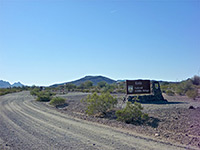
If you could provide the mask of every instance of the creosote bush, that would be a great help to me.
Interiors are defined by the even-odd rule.
[[[190,98],[195,99],[198,95],[197,89],[191,89],[193,90],[188,90],[186,93],[186,95]]]
[[[50,101],[53,96],[54,94],[55,96],[55,94],[47,90],[42,90],[42,92],[39,88],[35,88],[31,90],[30,93],[31,95],[36,96],[37,96],[37,99],[35,100],[39,101],[46,102]]]
[[[27,89],[25,88],[27,87],[15,87],[11,88],[0,88],[0,96],[3,95],[5,95],[11,93],[19,92]]]
[[[46,91],[41,91],[37,93],[37,99],[35,100],[40,101],[47,102],[51,100],[51,99],[54,94],[50,92]]]
[[[148,120],[149,118],[148,114],[142,112],[143,106],[142,108],[141,104],[136,102],[133,104],[131,102],[127,102],[126,107],[123,109],[116,111],[117,120],[120,121],[122,121],[128,123],[139,124],[144,122]]]
[[[40,91],[39,88],[35,88],[31,90],[30,93],[31,95],[36,96],[38,95]]]
[[[166,93],[168,96],[174,96],[176,94],[171,90],[167,90]]]
[[[86,113],[90,115],[99,114],[101,114],[106,115],[107,111],[113,108],[116,103],[117,105],[117,98],[115,98],[109,93],[103,93],[100,95],[99,96],[96,92],[91,95],[88,95],[85,100],[87,104],[87,106]]]
[[[50,105],[57,106],[57,105],[61,105],[65,103],[65,99],[61,97],[55,97],[50,100]]]

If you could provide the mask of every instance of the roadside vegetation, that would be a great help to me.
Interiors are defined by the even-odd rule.
[[[148,121],[149,117],[147,113],[144,113],[142,112],[143,108],[140,103],[135,102],[133,105],[131,102],[127,102],[126,107],[120,110],[116,111],[117,120],[122,121],[127,123],[140,124],[144,123]]]
[[[48,91],[41,91],[37,93],[37,100],[36,98],[37,101],[48,102],[53,98],[53,95],[56,95]]]
[[[200,89],[200,77],[195,75],[195,76],[190,79],[184,80],[186,81],[176,82],[162,82],[161,85],[161,89],[163,93],[165,93],[170,96],[174,96],[175,94],[183,96],[185,96],[185,95],[192,99],[196,99],[196,98],[198,95],[198,89]]]
[[[11,93],[20,92],[26,90],[30,89],[29,88],[24,86],[25,87],[19,87],[5,88],[0,88],[0,96],[3,95],[5,95]]]
[[[94,92],[101,93],[105,92],[104,93],[108,92],[111,93],[125,93],[125,82],[114,83],[112,84],[108,84],[104,81],[99,82],[97,85],[92,85],[94,84],[90,81],[84,81],[86,82],[79,84],[81,85],[76,86],[76,85],[70,83],[63,85],[61,85],[55,88],[49,88],[53,90],[52,91],[58,92],[59,90],[59,92],[64,94],[68,92],[84,92],[88,93],[88,92],[92,93]]]
[[[55,106],[57,106],[65,104],[65,99],[61,97],[54,97],[51,99],[49,104]]]
[[[87,96],[85,100],[84,100],[87,104],[87,106],[86,113],[90,115],[98,114],[101,115],[106,115],[106,113],[110,110],[114,108],[114,107],[117,103],[117,98],[114,98],[111,94],[107,92],[108,93],[103,93],[100,95],[99,96],[96,92],[92,94]]]
[[[96,116],[101,116],[105,117],[112,112],[117,120],[128,123],[137,124],[141,124],[147,122],[149,118],[148,114],[142,112],[143,108],[140,103],[135,102],[134,104],[128,102],[125,107],[120,109],[116,107],[117,103],[118,103],[117,98],[113,97],[110,93],[125,93],[125,82],[121,82],[113,84],[108,84],[102,81],[95,85],[91,81],[87,81],[82,83],[78,86],[71,84],[71,83],[59,86],[55,88],[51,87],[45,88],[45,90],[40,87],[33,87],[30,93],[35,96],[37,101],[47,102],[54,106],[63,105],[66,100],[60,97],[55,97],[56,94],[64,94],[68,92],[83,92],[92,93],[83,100],[86,104],[86,114]],[[183,96],[185,95],[190,98],[195,99],[198,95],[197,89],[200,88],[200,76],[194,76],[193,78],[189,79],[179,82],[161,82],[161,88],[162,92],[170,96],[179,95]]]
[[[36,101],[45,102],[49,102],[50,105],[56,106],[65,104],[65,99],[61,97],[54,97],[56,94],[52,92],[51,92],[47,89],[48,90],[43,90],[40,88],[37,87],[33,88],[30,92],[30,94],[37,97],[36,100]]]
[[[149,118],[148,114],[142,112],[143,108],[140,103],[135,102],[133,105],[131,102],[127,102],[126,107],[122,109],[118,109],[115,107],[117,103],[117,98],[113,97],[110,93],[106,92],[108,93],[103,93],[98,95],[97,93],[94,93],[90,95],[88,95],[85,100],[83,101],[87,103],[87,107],[86,112],[88,115],[99,116],[103,117],[105,116],[112,111],[116,112],[114,113],[115,117],[113,118],[117,118],[118,121],[121,121],[127,123],[138,124],[142,124],[147,122]]]
[[[35,100],[40,101],[46,102],[50,101],[55,94],[56,93],[53,93],[47,90],[43,90],[38,87],[34,87],[30,92],[30,94],[37,97],[37,99]]]
[[[104,80],[96,84],[98,85],[92,85],[94,84],[90,81],[86,81],[77,86],[71,83],[65,84],[66,85],[61,85],[57,87],[49,87],[48,89],[54,92],[65,94],[68,92],[78,92],[95,93],[93,92],[100,93],[107,93],[105,92],[114,93],[124,93],[125,95],[125,81],[123,81],[111,84],[107,84]],[[170,96],[180,95],[183,96],[187,96],[190,98],[194,99],[198,96],[197,93],[197,89],[200,89],[200,77],[195,75],[193,77],[183,81],[179,82],[160,82],[162,92]]]

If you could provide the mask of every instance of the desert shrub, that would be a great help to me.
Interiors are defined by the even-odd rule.
[[[97,83],[97,87],[102,88],[106,86],[108,84],[104,81],[99,82]]]
[[[123,109],[116,111],[117,120],[120,121],[127,122],[125,123],[130,123],[139,124],[144,122],[148,120],[149,119],[148,114],[142,112],[143,108],[140,103],[135,102],[133,105],[131,102],[127,102],[126,107]]]
[[[198,92],[197,89],[191,89],[193,90],[188,90],[186,93],[186,95],[190,98],[194,99],[198,96]]]
[[[118,83],[118,88],[123,89],[127,88],[126,87],[126,85],[124,81]]]
[[[162,92],[165,93],[167,90],[169,86],[168,84],[161,84],[160,87]]]
[[[31,90],[30,93],[31,95],[36,96],[37,96],[40,91],[40,89],[39,88],[35,88]]]
[[[100,93],[100,90],[96,87],[90,90],[91,93],[97,92],[95,93]]]
[[[116,92],[119,93],[125,93],[126,92],[125,89],[117,89]]]
[[[200,76],[195,75],[195,76],[191,79],[193,84],[196,85],[200,85]]]
[[[90,91],[89,89],[83,89],[82,92],[87,93],[91,92]]]
[[[166,93],[168,96],[174,96],[176,94],[171,90],[167,90]]]
[[[114,91],[115,87],[114,85],[105,84],[107,85],[101,89],[103,90],[100,90],[104,93],[112,93]]]
[[[87,89],[92,87],[93,86],[93,82],[91,81],[85,81],[84,83],[86,89],[87,87]]]
[[[194,87],[191,81],[192,80],[186,80],[188,81],[184,81],[179,84],[176,88],[176,93],[180,95],[185,95],[188,90],[192,90]]]
[[[117,99],[113,97],[113,96],[109,94],[111,93],[103,93],[100,95],[99,96],[96,92],[91,95],[88,95],[85,100],[87,104],[87,106],[86,113],[90,115],[99,114],[107,115],[106,114],[106,112],[114,107],[115,104],[117,104]]]
[[[0,89],[0,95],[4,95],[7,94],[7,89],[2,89],[4,88]]]
[[[19,92],[25,90],[23,88],[19,87],[15,87],[11,88],[0,88],[0,96],[3,95],[5,95],[11,93]]]
[[[76,88],[80,89],[84,89],[85,88],[85,84],[83,83],[82,83]]]
[[[46,102],[50,101],[53,95],[53,93],[46,91],[40,91],[42,92],[38,92],[37,95],[37,99],[35,100],[40,101]]]
[[[69,83],[65,85],[66,89],[68,89],[68,91],[73,90],[76,88],[76,85],[72,84],[73,83]]]
[[[65,99],[61,97],[55,97],[50,100],[50,105],[55,105],[53,106],[61,105],[65,103]]]
[[[0,89],[0,95],[4,95],[10,93],[9,90],[10,89],[2,89],[4,88]]]

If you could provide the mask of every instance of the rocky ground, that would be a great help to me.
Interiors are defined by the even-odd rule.
[[[114,127],[126,129],[130,132],[135,132],[144,134],[149,136],[153,136],[161,140],[165,141],[169,141],[181,144],[194,146],[200,149],[200,99],[193,100],[188,98],[184,96],[170,96],[164,95],[164,98],[168,100],[168,104],[141,104],[144,108],[144,112],[148,113],[150,117],[149,123],[144,125],[139,125],[127,124],[122,122],[116,121],[116,118],[112,116],[112,117],[103,118],[91,116],[86,115],[85,112],[86,104],[80,101],[84,98],[89,94],[83,93],[69,93],[65,95],[58,95],[67,99],[67,103],[68,105],[62,108],[58,108],[59,111],[70,115],[75,117],[90,121],[108,125]],[[118,98],[118,103],[119,101],[118,107],[122,107],[126,104],[123,104],[123,94],[115,94]]]
[[[63,96],[68,98],[68,105],[65,105],[62,109],[47,105],[49,103],[43,103],[36,101],[34,97],[30,95],[30,91],[24,91],[22,92],[7,94],[0,97],[0,150],[45,150],[49,149],[68,150],[72,150],[76,149],[81,150],[114,150],[118,149],[123,150],[171,150],[198,149],[198,147],[189,146],[168,141],[164,142],[163,141],[150,136],[146,136],[143,134],[138,134],[134,131],[140,132],[151,133],[150,131],[154,131],[152,127],[146,126],[140,126],[128,125],[109,118],[106,119],[94,117],[89,117],[82,113],[84,107],[84,103],[80,103],[80,99],[87,95],[80,93],[71,93]],[[156,132],[158,138],[162,137],[162,132]],[[159,123],[157,128],[160,126]]]

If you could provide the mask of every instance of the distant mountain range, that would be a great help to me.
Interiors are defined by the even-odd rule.
[[[82,83],[87,82],[85,81],[89,81],[93,82],[93,85],[98,85],[96,84],[102,81],[106,82],[107,84],[111,84],[117,82],[117,81],[111,79],[103,76],[86,76],[82,78],[74,81],[68,82],[57,84],[52,85],[49,87],[55,87],[69,83],[73,84],[77,86],[81,84]]]
[[[10,84],[10,83],[6,81],[0,80],[0,88],[4,88],[15,87],[20,87],[25,86],[19,82],[13,83],[15,84]]]
[[[78,86],[82,83],[87,82],[85,81],[89,81],[93,82],[93,85],[97,85],[99,82],[103,81],[107,83],[108,84],[123,82],[127,81],[125,80],[114,80],[107,77],[101,76],[86,76],[84,77],[74,81],[61,83],[52,85],[48,87],[56,87],[62,85],[64,85],[70,83],[75,85]],[[24,85],[19,82],[13,83],[15,84],[10,84],[10,83],[6,81],[0,80],[0,88],[18,87],[26,86]],[[160,81],[159,81],[161,84],[166,82],[171,83],[176,83],[176,82]]]

